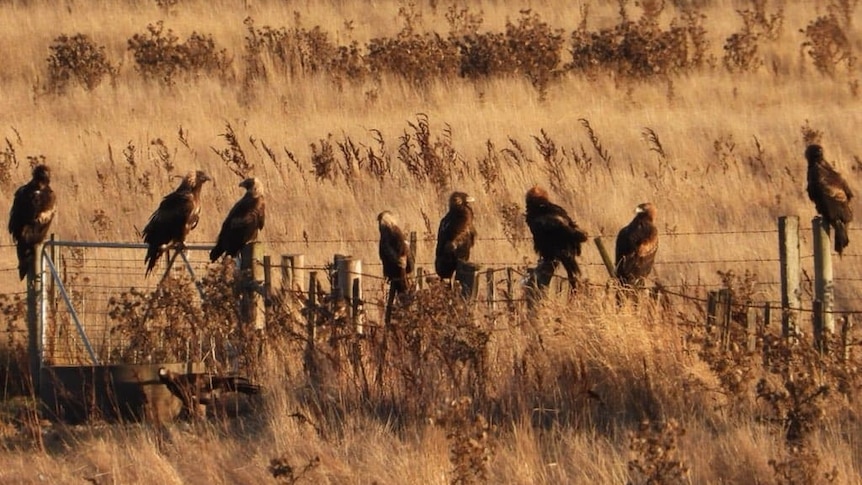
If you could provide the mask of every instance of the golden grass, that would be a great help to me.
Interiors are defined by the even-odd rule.
[[[283,153],[290,149],[309,171],[310,145],[332,135],[373,146],[372,129],[382,132],[389,154],[397,154],[398,138],[422,112],[428,115],[436,137],[450,125],[455,149],[473,167],[490,140],[499,151],[515,138],[535,162],[518,167],[504,160],[500,181],[487,193],[476,170],[451,185],[476,195],[477,226],[481,237],[503,238],[500,203],[523,203],[523,192],[534,183],[551,183],[532,138],[544,130],[560,149],[587,149],[596,165],[585,173],[567,167],[561,189],[552,195],[593,235],[603,235],[610,248],[617,230],[630,220],[635,205],[648,199],[657,204],[663,237],[654,278],[666,284],[718,283],[717,270],[753,271],[760,281],[777,281],[778,265],[753,262],[777,257],[776,234],[735,234],[740,231],[774,229],[778,215],[799,215],[804,229],[815,212],[804,191],[803,125],[822,132],[826,155],[854,184],[862,149],[856,128],[862,121],[850,83],[858,78],[859,70],[823,78],[799,53],[804,25],[825,12],[826,3],[785,5],[785,30],[780,40],[764,45],[765,67],[756,73],[730,75],[720,68],[673,78],[673,82],[629,83],[567,75],[551,84],[544,100],[525,79],[438,80],[422,91],[393,78],[335,89],[326,79],[278,77],[243,94],[238,83],[204,79],[169,89],[140,80],[125,41],[160,18],[182,38],[195,31],[209,34],[234,57],[233,72],[241,79],[244,17],[253,16],[257,25],[292,26],[296,9],[305,28],[318,25],[341,43],[397,34],[402,1],[354,2],[333,0],[293,7],[281,2],[182,2],[167,14],[154,3],[103,1],[65,4],[36,0],[10,3],[0,10],[0,44],[15,47],[0,51],[0,113],[4,113],[0,134],[12,143],[22,164],[14,169],[14,186],[28,179],[27,156],[43,156],[52,167],[61,207],[54,227],[58,239],[133,241],[161,197],[176,184],[159,165],[152,141],[161,138],[180,172],[200,167],[215,175],[216,184],[203,188],[204,215],[190,242],[212,242],[226,212],[240,194],[236,178],[210,149],[226,146],[221,136],[229,122],[267,187],[269,219],[263,235],[270,254],[305,253],[309,264],[324,265],[337,251],[362,258],[369,273],[378,270],[375,243],[377,232],[374,216],[384,208],[396,211],[405,229],[420,233],[419,262],[428,269],[434,241],[424,241],[423,212],[436,226],[448,195],[415,181],[394,159],[393,175],[381,183],[364,173],[353,183],[304,180]],[[535,319],[507,316],[489,344],[491,387],[506,409],[523,411],[525,401],[549,405],[492,422],[491,483],[627,483],[630,439],[642,417],[677,418],[685,430],[678,448],[690,471],[689,483],[765,483],[777,480],[767,460],[783,458],[783,437],[748,408],[737,416],[716,375],[685,339],[691,330],[653,308],[622,307],[599,298],[589,302],[548,301]],[[178,424],[161,431],[145,426],[70,429],[55,427],[45,431],[45,452],[33,452],[26,439],[8,438],[0,462],[0,483],[265,483],[271,458],[282,457],[297,470],[320,458],[297,483],[445,483],[453,480],[446,429],[431,422],[456,395],[439,395],[425,422],[399,426],[398,416],[377,416],[338,393],[350,388],[344,375],[324,393],[325,404],[348,411],[337,420],[306,399],[299,355],[269,356],[263,378],[267,389],[262,416],[201,429]],[[61,96],[35,94],[44,78],[48,46],[58,34],[88,33],[120,67],[116,87],[106,83],[89,93],[76,88]],[[823,470],[836,466],[840,483],[854,483],[862,469],[852,406],[835,406],[814,435]],[[715,0],[704,8],[713,54],[720,56],[723,39],[741,26],[734,9],[749,7],[748,1]],[[528,241],[513,245],[503,241],[479,241],[474,258],[489,267],[532,263],[535,257]],[[553,26],[572,31],[580,20],[577,2],[530,1],[530,8]],[[471,3],[471,10],[483,11],[484,29],[501,30],[523,4],[491,0]],[[154,173],[152,197],[122,185],[126,165],[122,151],[132,143],[140,169]],[[617,2],[599,2],[592,7],[589,28],[615,24]],[[836,262],[836,278],[859,279],[862,273],[854,241],[846,258]],[[443,2],[436,11],[420,1],[423,29],[446,33]],[[595,154],[580,120],[587,119],[612,159],[608,171]],[[585,250],[585,276],[601,285],[607,278],[595,250]],[[858,309],[857,288],[849,280],[838,292],[842,309]],[[746,160],[757,154],[755,139],[762,145],[768,179],[749,170]],[[666,166],[651,148],[644,129],[656,132],[667,154]],[[526,355],[530,360],[529,378],[513,378],[513,362]],[[251,136],[273,148],[281,168],[249,144]],[[22,287],[9,271],[0,273],[0,289],[19,292]],[[112,224],[102,233],[90,223],[95,210],[103,210]],[[114,170],[118,178],[102,193],[95,174]],[[3,246],[0,268],[14,268],[14,251]],[[0,189],[0,206],[9,207],[13,186]],[[291,416],[295,412],[310,417],[323,433]],[[762,299],[776,300],[775,285],[763,289]],[[747,263],[676,263],[715,260],[751,260]],[[850,32],[857,53],[862,41],[855,26]],[[303,236],[336,242],[304,245]],[[810,253],[810,237],[803,231],[803,254]],[[732,234],[672,236],[719,230]],[[177,139],[180,127],[187,133],[188,148]],[[730,154],[724,168],[715,146]],[[538,374],[553,380],[536,389]],[[555,413],[564,413],[569,422],[554,422]]]

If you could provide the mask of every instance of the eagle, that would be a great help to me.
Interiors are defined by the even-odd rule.
[[[562,263],[567,273],[568,280],[572,289],[576,288],[580,270],[575,258],[581,254],[581,244],[587,241],[587,233],[578,226],[562,207],[550,202],[548,192],[543,188],[537,185],[528,190],[525,197],[526,211],[526,222],[533,236],[534,249],[540,257],[539,267],[548,270],[552,273],[558,262]]]
[[[262,389],[260,385],[251,383],[247,378],[235,375],[197,374],[178,374],[162,366],[158,371],[159,381],[165,385],[170,393],[182,401],[184,410],[188,412],[193,412],[197,409],[197,405],[212,405],[221,398],[224,393],[234,392],[249,395],[258,395]]]
[[[9,218],[8,229],[16,244],[18,261],[19,278],[23,280],[34,263],[35,259],[36,246],[45,240],[55,215],[56,196],[50,186],[50,170],[47,165],[39,164],[32,168],[32,179],[26,184],[19,187],[15,192]]]
[[[264,229],[265,217],[265,203],[262,184],[257,178],[251,177],[242,181],[239,186],[245,188],[246,192],[235,204],[229,212],[223,223],[215,246],[210,253],[210,261],[215,262],[223,253],[235,258],[246,244],[256,239],[260,230]]]
[[[406,293],[409,287],[409,274],[413,272],[414,266],[414,257],[402,230],[398,227],[396,217],[390,211],[382,211],[377,217],[380,235],[379,246],[379,254],[383,267],[384,277],[390,281],[392,291],[396,294]]]
[[[207,174],[199,170],[190,172],[184,176],[179,186],[176,190],[164,197],[156,211],[152,214],[142,232],[144,242],[148,245],[145,261],[147,265],[146,275],[149,275],[160,257],[169,246],[176,245],[181,249],[189,232],[197,226],[201,209],[200,200],[200,195],[203,184],[211,179]]]
[[[815,205],[816,211],[822,216],[823,220],[831,226],[834,232],[834,249],[840,256],[849,243],[848,231],[847,227],[853,216],[850,202],[853,198],[853,194],[847,182],[823,157],[823,148],[816,144],[810,144],[804,152],[808,163],[807,178],[807,192],[810,199]]]
[[[449,196],[448,213],[441,219],[438,230],[435,258],[435,271],[441,279],[450,279],[453,275],[459,261],[469,261],[470,253],[476,238],[476,231],[473,224],[473,211],[469,204],[475,200],[466,193],[456,191]]]
[[[618,281],[624,286],[639,286],[652,270],[658,246],[658,233],[655,225],[656,209],[652,203],[646,202],[638,205],[635,210],[636,214],[632,221],[620,230],[617,236],[615,254],[615,270]]]

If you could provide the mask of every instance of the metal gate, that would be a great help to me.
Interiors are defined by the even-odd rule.
[[[126,352],[131,342],[118,329],[129,322],[122,322],[124,315],[116,310],[124,298],[130,301],[129,305],[146,305],[149,297],[168,280],[186,279],[197,288],[197,298],[201,298],[199,276],[206,273],[209,262],[207,256],[210,246],[187,245],[184,251],[169,251],[164,254],[154,272],[145,278],[144,255],[148,245],[141,243],[124,243],[61,241],[51,239],[43,244],[37,277],[28,294],[31,313],[35,313],[39,347],[39,359],[41,366],[65,365],[107,365],[119,363],[148,363],[145,355],[136,358]]]

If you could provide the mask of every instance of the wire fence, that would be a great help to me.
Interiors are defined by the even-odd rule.
[[[80,331],[75,325],[82,325],[90,343],[104,355],[125,344],[114,332],[117,322],[110,310],[121,295],[134,290],[143,294],[154,292],[160,282],[159,266],[149,278],[144,276],[143,245],[139,243],[58,243],[49,252],[57,274],[51,281],[50,308],[55,317],[47,337],[59,360],[74,362],[87,360],[87,349],[79,343]],[[700,305],[706,304],[708,291],[731,285],[753,300],[777,308],[781,307],[777,229],[753,229],[749,230],[692,232],[667,231],[660,233],[660,246],[651,280],[665,296]],[[270,239],[264,244],[270,255],[273,287],[279,290],[287,274],[316,271],[324,288],[329,286],[334,250],[362,261],[362,291],[366,306],[383,309],[388,291],[377,254],[377,238],[329,239]],[[495,291],[488,291],[486,277],[481,277],[480,301],[497,304],[525,302],[525,282],[536,261],[530,237],[495,237],[478,237],[473,260],[483,275],[492,270],[497,275],[492,281]],[[862,269],[858,263],[860,254],[849,251],[835,261],[835,312],[862,315]],[[189,244],[182,264],[176,264],[172,271],[191,275],[196,281],[213,268],[208,257],[209,244]],[[583,271],[584,284],[596,288],[606,287],[611,279],[598,250],[585,248],[579,261]],[[800,312],[812,313],[813,292],[810,241],[801,233],[802,289]],[[433,276],[434,240],[416,235],[416,267]],[[17,281],[17,267],[7,266],[0,269],[7,301],[25,299],[24,284]],[[305,264],[287,267],[282,255],[305,254]],[[569,283],[562,275],[556,275],[551,285],[560,291]],[[60,282],[65,290],[65,297],[55,291]],[[613,243],[613,238],[601,238],[607,244]]]

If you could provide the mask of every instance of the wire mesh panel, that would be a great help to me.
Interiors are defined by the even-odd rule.
[[[209,247],[189,245],[183,253],[169,251],[164,254],[153,272],[146,278],[144,263],[145,245],[130,243],[95,243],[52,241],[45,244],[43,264],[44,299],[43,306],[43,360],[47,365],[138,363],[165,360],[186,360],[194,354],[201,354],[201,342],[188,339],[195,332],[181,327],[203,317],[204,301],[200,283],[210,273],[219,271],[220,264],[210,265],[207,253]],[[171,302],[179,307],[173,310],[165,309]],[[177,343],[187,348],[177,350]],[[168,346],[168,338],[176,341]]]

